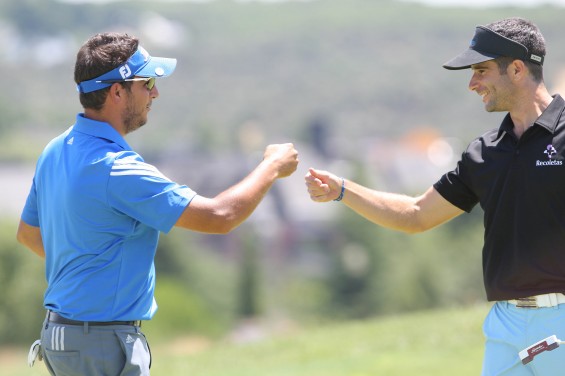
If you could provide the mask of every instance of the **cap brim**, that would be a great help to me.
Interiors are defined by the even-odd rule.
[[[473,65],[497,58],[499,55],[494,54],[490,53],[480,52],[472,49],[468,49],[464,52],[442,65],[446,69],[453,70],[468,69]]]
[[[154,57],[152,56],[144,67],[135,73],[136,76],[145,77],[165,77],[171,75],[176,68],[177,60],[172,58]]]

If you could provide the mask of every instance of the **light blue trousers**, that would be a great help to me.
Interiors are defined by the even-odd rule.
[[[483,328],[486,339],[485,352],[482,376],[552,376],[565,375],[565,344],[551,351],[546,351],[535,356],[534,360],[526,365],[522,364],[519,356],[519,352],[535,343],[552,335],[556,335],[558,339],[565,340],[565,303],[555,307],[534,309],[520,308],[506,302],[496,302],[484,321]]]

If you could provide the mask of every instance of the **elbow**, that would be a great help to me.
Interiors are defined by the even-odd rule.
[[[432,227],[425,221],[423,221],[421,217],[417,215],[413,215],[408,218],[398,229],[399,230],[406,234],[411,235],[422,233],[428,230]]]
[[[16,233],[16,238],[17,242],[25,246],[29,246],[30,242],[30,237],[28,231],[27,233],[21,224],[20,225]]]
[[[223,211],[216,214],[213,219],[208,228],[209,232],[221,235],[225,235],[230,233],[234,230],[240,225],[242,221],[240,217],[234,212],[228,211]]]
[[[405,228],[400,230],[406,234],[411,235],[413,235],[418,234],[426,231],[426,229],[419,227],[408,227],[410,228]]]
[[[224,235],[231,233],[234,230],[240,225],[242,221],[235,215],[226,215],[221,218],[218,222],[215,227],[216,231],[217,234]]]
[[[239,205],[222,205],[215,211],[213,228],[215,233],[222,235],[229,234],[242,224],[250,215],[253,211],[248,211],[243,208]]]
[[[223,221],[225,222],[219,223],[216,227],[215,225],[215,229],[214,233],[221,235],[226,235],[230,233],[236,228],[238,227],[237,225],[227,221]]]
[[[23,235],[19,230],[16,234],[16,238],[17,242],[23,245],[26,245],[25,237]]]
[[[406,226],[402,231],[410,235],[419,234],[427,231],[431,229],[436,226],[426,222],[416,221],[415,221]]]
[[[24,231],[18,231],[16,234],[16,239],[18,243],[31,250],[39,254],[42,254],[37,251],[38,250],[40,246],[38,245],[38,241],[32,237],[27,233]]]

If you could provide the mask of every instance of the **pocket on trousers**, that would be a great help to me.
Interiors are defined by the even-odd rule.
[[[55,372],[57,376],[77,376],[80,374],[78,373],[81,368],[80,357],[80,352],[76,351],[56,351],[44,348],[43,351],[44,355],[44,359],[49,365],[51,369]]]
[[[149,370],[151,358],[147,343],[144,334],[127,331],[115,331],[115,334],[118,338],[125,356],[125,364],[121,376],[138,375],[149,375]]]

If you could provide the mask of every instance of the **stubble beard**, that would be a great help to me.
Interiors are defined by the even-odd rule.
[[[142,118],[142,116],[134,110],[133,102],[129,101],[122,115],[122,119],[124,126],[126,135],[138,129],[147,123],[147,118]]]

